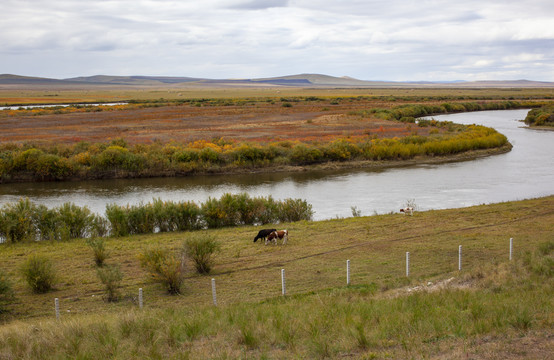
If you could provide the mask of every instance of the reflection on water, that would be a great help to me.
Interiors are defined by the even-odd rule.
[[[362,169],[348,170],[208,176],[200,176],[181,178],[127,179],[76,182],[9,184],[0,185],[0,203],[15,201],[22,197],[27,197],[33,201],[52,207],[69,201],[82,206],[86,205],[95,212],[103,214],[107,203],[132,204],[150,201],[154,198],[177,201],[191,200],[200,203],[211,197],[219,197],[226,192],[235,193],[246,192],[253,196],[272,196],[276,199],[301,198],[312,204],[315,211],[315,219],[352,216],[351,207],[355,206],[364,215],[397,211],[409,200],[414,200],[420,210],[452,208],[550,195],[554,192],[554,132],[538,131],[523,128],[523,124],[518,121],[525,117],[527,110],[506,110],[455,114],[434,117],[438,119],[467,124],[475,123],[493,127],[507,136],[515,148],[509,153],[466,162],[434,165],[423,165],[372,171]]]

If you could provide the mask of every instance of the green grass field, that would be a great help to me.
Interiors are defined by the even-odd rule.
[[[113,86],[109,87],[90,86],[80,89],[59,87],[58,89],[49,87],[43,90],[39,87],[32,89],[0,89],[0,105],[25,104],[49,104],[109,102],[131,100],[153,100],[164,99],[169,100],[209,98],[225,99],[238,98],[269,98],[314,96],[323,97],[355,97],[359,96],[382,97],[389,97],[390,102],[403,98],[437,98],[442,100],[456,98],[481,99],[551,99],[554,94],[554,89],[550,88],[422,88],[415,87],[407,89],[397,88],[370,88],[366,89],[346,88],[294,88],[280,87],[258,88],[228,88],[192,87],[176,88],[172,87],[162,88],[143,87],[135,88]]]
[[[97,278],[92,252],[84,240],[0,245],[0,267],[12,282],[16,297],[0,328],[0,359],[69,358],[93,359],[126,358],[352,358],[469,358],[506,359],[545,358],[554,351],[553,328],[554,322],[553,299],[554,196],[544,198],[450,210],[418,212],[413,216],[394,214],[276,225],[289,230],[290,237],[287,245],[266,245],[251,242],[260,228],[244,227],[206,231],[223,244],[212,273],[207,276],[196,275],[190,263],[181,296],[171,296],[140,267],[138,256],[147,249],[155,247],[180,250],[189,233],[158,234],[107,239],[108,264],[119,264],[123,272],[122,299],[115,303],[105,303],[103,286]],[[55,262],[60,277],[54,290],[45,294],[32,294],[18,272],[22,262],[32,253],[45,255]],[[281,296],[280,269],[286,269],[286,297]],[[218,307],[212,305],[211,278],[216,279]],[[54,298],[60,298],[61,320],[55,321]],[[144,308],[139,310],[136,299],[140,287],[144,292]],[[346,259],[351,262],[351,286],[346,285]],[[458,271],[458,245],[463,247],[462,271]],[[405,254],[410,251],[410,277],[405,273]],[[509,260],[509,238],[515,239],[513,261]]]

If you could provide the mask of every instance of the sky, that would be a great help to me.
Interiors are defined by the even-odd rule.
[[[63,79],[80,76],[116,75],[178,76],[223,79],[234,78],[260,78],[309,73],[351,77],[363,80],[418,81],[489,80],[519,80],[554,81],[554,1],[550,0],[416,0],[319,0],[2,0],[0,4],[0,73]]]

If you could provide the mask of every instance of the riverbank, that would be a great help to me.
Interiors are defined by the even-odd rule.
[[[417,212],[412,216],[397,214],[281,224],[289,233],[288,245],[266,246],[251,241],[260,228],[251,226],[206,231],[222,245],[210,276],[196,275],[188,263],[182,296],[171,296],[139,266],[138,255],[152,247],[179,252],[183,241],[198,232],[154,234],[106,240],[107,264],[119,264],[123,273],[120,302],[106,303],[103,298],[104,289],[96,274],[92,251],[83,240],[0,245],[0,269],[12,280],[16,297],[0,330],[1,354],[12,358],[39,357],[85,357],[93,353],[106,357],[171,357],[186,352],[192,358],[239,357],[302,358],[350,356],[354,358],[445,357],[471,356],[484,359],[503,358],[542,358],[552,350],[552,313],[553,279],[549,263],[553,248],[554,196],[542,198],[448,210]],[[63,269],[54,291],[44,294],[32,294],[17,272],[21,264],[32,252],[53,259],[57,269]],[[61,321],[55,321],[53,298],[60,299]],[[286,270],[286,297],[281,296],[280,272]],[[217,307],[212,305],[211,278],[217,283]],[[351,285],[346,287],[345,262],[351,263]],[[144,308],[139,310],[136,298],[139,288],[143,288]],[[410,251],[410,275],[406,277],[405,254]],[[462,269],[458,270],[459,245],[463,246]],[[509,238],[513,240],[513,259],[509,259]]]
[[[315,169],[364,167],[376,169],[413,163],[428,163],[447,162],[475,158],[487,154],[507,151],[510,146],[506,137],[493,129],[477,125],[460,125],[432,120],[420,120],[417,126],[432,129],[428,136],[414,134],[401,137],[383,138],[368,136],[349,137],[317,142],[284,141],[261,144],[230,142],[223,139],[182,144],[159,144],[128,146],[123,139],[113,140],[111,144],[97,143],[93,144],[83,143],[63,146],[56,144],[25,146],[5,144],[0,161],[0,183],[33,181],[143,178],[216,174],[235,174],[284,171],[302,171],[310,167]]]

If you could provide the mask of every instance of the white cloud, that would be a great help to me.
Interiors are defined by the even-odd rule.
[[[551,25],[554,14],[554,3],[549,0],[510,1],[502,0],[471,0],[455,3],[448,0],[411,1],[323,0],[216,0],[190,1],[148,0],[89,1],[68,0],[46,1],[34,0],[5,0],[0,3],[0,12],[3,16],[0,26],[0,72],[63,78],[80,75],[109,74],[177,75],[199,77],[263,77],[305,72],[318,72],[333,75],[347,75],[363,79],[418,80],[448,80],[492,76],[496,79],[507,79],[512,76],[554,81],[554,29]]]

